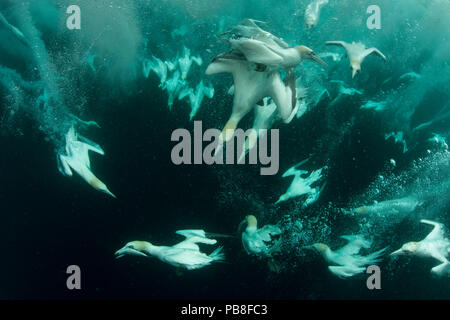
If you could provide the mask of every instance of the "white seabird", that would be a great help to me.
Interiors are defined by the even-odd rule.
[[[328,0],[313,0],[313,1],[309,3],[305,11],[305,23],[308,29],[309,28],[314,28],[317,24],[319,20],[320,16],[320,12],[323,7],[327,4],[328,4]]]
[[[317,250],[330,265],[328,268],[332,273],[341,278],[348,278],[360,273],[362,273],[366,270],[366,266],[378,263],[386,248],[380,250],[364,256],[358,254],[362,248],[371,248],[372,242],[364,239],[361,235],[345,235],[340,238],[342,238],[348,241],[346,245],[335,251],[331,250],[328,245],[321,243],[316,243],[305,248],[313,248]]]
[[[244,25],[235,27],[228,33],[234,33],[238,36],[227,40],[233,49],[243,54],[247,61],[254,63],[263,65],[269,68],[292,68],[297,66],[304,59],[311,59],[327,67],[327,64],[317,56],[313,50],[303,45],[299,45],[291,48],[282,40],[257,26],[254,20],[247,19],[243,21]]]
[[[294,176],[294,178],[286,193],[280,196],[278,201],[275,204],[285,201],[291,198],[296,197],[303,195],[308,195],[304,203],[304,206],[307,206],[317,201],[326,183],[321,186],[313,187],[310,186],[315,183],[322,178],[322,172],[323,168],[315,170],[310,173],[308,171],[296,169],[300,166],[307,162],[310,159],[306,159],[295,165],[289,169],[283,174],[283,178],[290,176]],[[304,175],[309,175],[305,178],[303,178]]]
[[[290,69],[285,78],[286,85],[281,79],[280,74],[277,70],[256,71],[254,65],[250,63],[234,52],[231,52],[220,55],[213,60],[206,70],[206,74],[209,75],[220,73],[231,73],[234,81],[234,95],[232,113],[221,134],[216,154],[223,143],[231,139],[237,126],[242,118],[250,112],[258,102],[262,101],[266,97],[271,97],[276,105],[281,118],[285,123],[289,123],[296,114],[296,95],[295,76],[294,71]]]
[[[374,53],[382,57],[385,61],[387,60],[384,54],[376,48],[372,47],[373,48],[367,48],[363,43],[359,42],[358,43],[352,42],[351,44],[343,41],[327,41],[325,45],[336,45],[344,47],[347,53],[352,71],[352,78],[354,78],[357,73],[361,71],[361,65],[366,57],[371,54]]]
[[[214,239],[207,238],[207,233],[203,230],[180,230],[175,232],[185,237],[186,239],[176,245],[170,246],[157,246],[145,241],[133,241],[128,243],[121,249],[115,252],[116,259],[122,257],[125,255],[135,255],[147,257],[154,256],[163,262],[173,266],[189,270],[192,270],[201,268],[211,264],[211,263],[223,261],[226,258],[222,252],[222,246],[215,249],[212,253],[208,255],[200,251],[199,243],[214,245],[217,241]]]
[[[66,135],[66,141],[65,154],[59,154],[57,158],[58,160],[58,168],[61,173],[67,176],[73,176],[72,169],[76,172],[88,183],[97,190],[105,193],[115,198],[115,195],[110,192],[106,185],[93,174],[90,167],[89,150],[93,151],[104,156],[104,152],[101,147],[97,144],[77,134],[73,126],[72,126]]]
[[[191,106],[190,119],[191,120],[193,119],[200,108],[202,103],[205,96],[211,99],[214,95],[214,88],[211,86],[205,86],[202,80],[196,87],[195,91],[191,88],[186,88],[181,91],[178,97],[180,100],[187,96],[189,98],[190,106]]]
[[[247,226],[245,230],[242,234],[242,243],[245,250],[249,255],[254,255],[267,257],[271,257],[272,253],[277,249],[277,243],[273,242],[272,237],[279,235],[283,232],[281,230],[278,226],[272,225],[266,225],[263,227],[258,229],[256,217],[252,215],[248,215],[241,224],[242,226],[245,222]]]
[[[362,206],[355,209],[353,213],[360,214],[375,214],[383,216],[387,215],[396,214],[409,213],[413,212],[416,208],[422,204],[423,202],[416,197],[412,196],[408,196],[406,197],[383,201],[367,206]]]
[[[190,56],[190,49],[184,47],[183,51],[183,55],[182,57],[178,59],[178,62],[179,68],[181,72],[181,79],[186,79],[192,64],[194,61],[198,66],[202,66],[203,61],[201,57]]]
[[[390,256],[405,255],[412,255],[422,257],[431,257],[437,260],[441,263],[431,269],[431,273],[436,276],[450,276],[450,263],[448,260],[450,253],[450,240],[445,235],[445,228],[443,224],[428,220],[423,219],[419,222],[426,224],[432,225],[433,229],[424,239],[418,242],[409,242],[404,244],[400,249],[393,252]]]

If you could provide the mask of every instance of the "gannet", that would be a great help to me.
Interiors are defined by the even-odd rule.
[[[294,178],[291,184],[285,194],[281,195],[279,199],[275,204],[285,201],[291,198],[300,196],[301,195],[307,195],[307,197],[303,205],[303,206],[307,206],[317,201],[322,191],[326,184],[324,184],[320,187],[311,187],[311,185],[315,183],[322,178],[322,172],[323,168],[313,171],[305,178],[302,178],[302,176],[306,175],[310,172],[303,170],[299,170],[296,168],[307,162],[310,159],[306,159],[295,165],[289,169],[283,174],[283,178],[294,175]]]
[[[380,258],[387,248],[385,248],[364,256],[358,254],[362,248],[370,249],[372,242],[364,239],[361,235],[344,235],[340,237],[348,241],[346,245],[339,249],[334,251],[327,245],[322,243],[316,243],[305,248],[313,248],[317,250],[330,265],[328,268],[332,273],[341,278],[348,278],[360,273],[362,273],[366,270],[365,266],[371,265],[380,262]]]
[[[186,79],[192,64],[194,62],[199,66],[201,66],[203,62],[201,57],[191,57],[190,54],[190,49],[184,47],[183,51],[183,55],[182,57],[178,59],[178,62],[179,68],[181,72],[181,79]]]
[[[276,70],[259,72],[254,70],[254,65],[243,59],[238,55],[232,52],[220,55],[213,60],[206,70],[206,74],[209,75],[220,73],[231,73],[234,81],[234,93],[232,113],[224,128],[220,137],[216,153],[222,145],[224,141],[228,142],[232,137],[236,128],[240,121],[247,113],[253,109],[256,104],[266,97],[271,97],[276,105],[281,118],[285,123],[289,123],[296,114],[296,96],[295,75],[292,69],[289,70],[285,78],[286,85],[281,80],[280,73]]]
[[[247,38],[240,38],[238,39],[230,39],[229,41],[233,49],[234,49],[243,54],[247,61],[263,65],[272,68],[292,68],[297,66],[304,59],[311,59],[327,67],[327,64],[317,56],[313,50],[305,46],[299,45],[292,48],[285,48],[278,46],[269,45],[263,41]]]
[[[271,68],[291,68],[295,67],[300,63],[302,59],[311,59],[327,67],[327,64],[317,56],[313,50],[303,45],[299,45],[291,48],[282,40],[257,26],[254,20],[246,19],[244,25],[235,27],[230,32],[235,34],[235,38],[227,39],[233,49],[243,54],[247,61],[262,65]]]
[[[245,250],[249,255],[254,255],[266,257],[270,257],[273,252],[277,249],[277,244],[273,242],[272,236],[276,236],[282,233],[281,229],[277,226],[273,225],[266,225],[262,228],[258,229],[256,217],[252,215],[248,215],[241,223],[239,229],[241,229],[241,226],[246,223],[247,227],[242,234],[242,243]]]
[[[413,211],[424,202],[413,196],[407,196],[407,197],[396,199],[388,200],[376,203],[372,205],[359,207],[354,210],[354,213],[361,214],[366,214],[389,215],[394,214],[409,213],[413,212]]]
[[[182,90],[186,87],[187,83],[186,81],[180,78],[180,73],[177,69],[171,78],[165,81],[166,82],[162,85],[162,89],[167,91],[168,95],[168,101],[169,111],[172,108],[175,98],[179,98],[179,95]]]
[[[96,152],[104,156],[104,152],[100,146],[93,142],[77,134],[73,126],[72,126],[66,135],[66,141],[65,154],[59,154],[57,158],[58,160],[58,168],[61,173],[67,176],[73,176],[71,168],[76,172],[88,183],[94,188],[107,194],[115,198],[115,195],[110,192],[106,185],[93,174],[90,167],[89,150]]]
[[[386,57],[376,48],[367,48],[363,43],[359,42],[357,43],[353,42],[350,44],[343,41],[327,41],[325,45],[338,45],[344,47],[347,53],[350,63],[352,70],[352,78],[354,78],[356,74],[361,71],[361,65],[366,57],[371,54],[375,53],[380,56],[386,61]]]
[[[421,257],[431,257],[441,262],[441,263],[431,269],[432,274],[438,276],[450,276],[450,264],[448,260],[450,252],[450,240],[445,237],[445,228],[443,224],[428,220],[423,219],[419,222],[426,224],[432,225],[434,228],[422,241],[405,243],[400,249],[393,252],[390,256],[405,255],[413,255]]]
[[[328,4],[328,0],[314,0],[310,3],[309,3],[305,11],[305,23],[308,29],[309,28],[314,28],[317,24],[319,20],[320,14],[321,9],[327,4]]]
[[[23,44],[28,45],[27,41],[23,33],[17,28],[9,23],[2,13],[0,13],[0,27],[2,27],[6,29],[12,33],[15,37],[23,43]]]
[[[289,46],[285,41],[264,30],[257,25],[260,24],[264,25],[267,23],[252,19],[244,19],[237,25],[233,27],[229,30],[222,33],[222,35],[231,34],[235,38],[239,38],[244,37],[262,41],[274,46],[280,46],[284,48],[288,48]]]
[[[177,58],[176,57],[174,61],[167,60],[165,61],[164,62],[167,67],[170,72],[174,71],[178,64]]]
[[[150,71],[152,70],[156,73],[160,80],[160,86],[164,85],[167,79],[167,66],[163,61],[158,58],[152,55],[152,59],[144,59],[143,62],[143,72],[145,77],[148,78]]]
[[[154,256],[163,262],[173,266],[189,270],[199,269],[208,265],[214,262],[219,262],[225,259],[224,253],[222,252],[222,247],[219,247],[209,255],[202,252],[197,244],[200,243],[211,245],[216,244],[217,240],[213,239],[207,238],[207,233],[203,230],[180,230],[175,232],[185,237],[186,239],[176,245],[170,246],[157,246],[145,241],[133,241],[128,243],[122,248],[115,253],[116,258],[122,257],[125,255],[135,255],[147,257]]]
[[[211,99],[214,95],[214,89],[212,86],[207,88],[201,80],[200,82],[196,87],[195,91],[191,88],[186,88],[181,91],[179,95],[180,100],[187,96],[189,100],[191,108],[190,117],[190,121],[194,118],[200,107],[205,96]]]

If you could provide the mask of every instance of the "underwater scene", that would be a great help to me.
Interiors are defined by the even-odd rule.
[[[450,300],[450,0],[0,0],[0,196],[1,300],[81,299],[210,300],[328,300],[333,299]]]

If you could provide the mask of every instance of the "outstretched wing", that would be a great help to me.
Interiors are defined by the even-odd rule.
[[[351,265],[348,265],[344,266],[329,266],[328,269],[334,274],[340,278],[345,279],[353,276],[357,274],[362,273],[366,270],[364,269],[366,268],[357,266]]]
[[[368,240],[366,240],[360,235],[344,235],[340,238],[347,240],[348,244],[338,250],[340,254],[347,255],[353,255],[358,254],[362,247],[367,249],[371,247],[372,242]]]
[[[309,161],[310,158],[306,158],[308,159],[303,160],[290,168],[282,175],[283,178],[289,176],[298,174],[300,172],[307,173],[307,171],[303,171],[296,169],[299,167],[308,161]]]
[[[257,231],[259,237],[265,242],[269,242],[272,240],[271,237],[272,236],[280,235],[282,233],[281,229],[277,226],[273,225],[265,225],[265,226]]]
[[[73,174],[71,169],[67,161],[68,158],[66,156],[59,154],[57,157],[57,161],[58,169],[63,175],[68,176],[72,176]]]
[[[80,135],[78,135],[78,140],[85,144],[85,146],[88,150],[92,150],[94,152],[104,155],[104,152],[102,148],[96,143]]]
[[[198,247],[197,243],[211,244],[215,244],[217,241],[214,239],[210,239],[206,237],[206,233],[204,230],[196,229],[189,229],[185,230],[179,230],[175,232],[178,234],[183,236],[187,239],[171,247],[174,248],[181,248],[195,250],[199,251],[199,247]]]
[[[188,229],[184,230],[179,230],[174,233],[184,236],[187,239],[194,237],[199,237],[206,238],[206,234],[204,230],[198,229]]]
[[[443,239],[444,237],[444,228],[443,224],[435,222],[430,220],[423,219],[419,221],[422,223],[432,225],[434,226],[433,230],[428,234],[424,240],[434,240]]]
[[[324,44],[329,45],[335,45],[345,47],[343,48],[347,49],[347,43],[343,41],[328,41]]]
[[[275,65],[279,64],[283,62],[283,58],[268,47],[265,42],[260,41],[252,39],[243,38],[241,39],[234,39],[230,40],[232,47],[242,53],[246,58],[248,62],[258,63],[266,65]]]
[[[367,56],[373,53],[377,54],[378,55],[384,59],[385,61],[387,60],[384,54],[376,48],[369,48],[364,51],[364,56]]]

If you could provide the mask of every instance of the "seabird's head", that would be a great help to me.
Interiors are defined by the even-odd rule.
[[[148,257],[150,256],[150,251],[153,246],[151,243],[144,241],[131,241],[133,242],[128,242],[124,247],[117,251],[115,253],[116,258],[120,258],[126,255],[134,255]]]
[[[322,254],[323,253],[329,249],[329,248],[326,244],[320,243],[316,243],[312,245],[312,248],[316,249],[318,252]]]
[[[314,17],[310,15],[309,15],[305,17],[305,23],[307,28],[310,29],[315,27],[317,23],[317,21],[316,17]]]
[[[115,198],[117,197],[112,193],[111,193],[107,187],[102,181],[95,177],[93,177],[89,182],[90,185],[97,190],[105,193]]]
[[[417,242],[407,242],[409,243],[405,243],[400,249],[395,251],[392,254],[391,252],[391,256],[406,255],[414,255],[417,251],[419,248],[419,243]]]
[[[240,232],[244,229],[244,225],[247,224],[247,225],[245,228],[246,232],[249,228],[255,230],[257,229],[257,220],[255,216],[253,215],[249,215],[244,218],[244,220],[239,224],[238,231],[239,232]]]
[[[352,71],[352,78],[354,78],[357,73],[361,72],[361,66],[359,61],[352,60],[350,63]]]
[[[360,206],[362,207],[359,207],[355,209],[354,210],[353,212],[357,214],[363,214],[367,213],[367,208],[364,206]]]
[[[327,64],[317,56],[313,50],[305,46],[301,45],[297,46],[295,48],[298,52],[299,53],[301,58],[304,59],[310,59],[315,61],[323,65],[323,66],[327,66]]]

